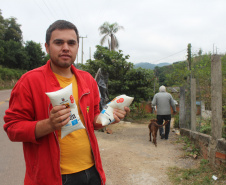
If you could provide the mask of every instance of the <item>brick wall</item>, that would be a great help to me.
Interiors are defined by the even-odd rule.
[[[219,165],[224,165],[222,164],[226,165],[226,140],[222,138],[223,139],[220,139],[218,140],[217,149],[215,156],[216,163]]]

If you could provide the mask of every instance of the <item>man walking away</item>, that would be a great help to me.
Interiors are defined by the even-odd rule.
[[[167,120],[171,121],[171,106],[173,110],[174,115],[176,112],[176,107],[174,101],[174,100],[171,94],[166,92],[166,88],[165,86],[161,86],[159,89],[159,92],[155,94],[152,102],[152,106],[156,106],[157,108],[157,116],[158,124],[162,125],[164,120],[166,121]],[[169,135],[170,127],[170,121],[165,127],[165,133],[164,135],[164,130],[161,126],[160,130],[159,128],[160,132],[161,139],[165,138],[167,140]]]

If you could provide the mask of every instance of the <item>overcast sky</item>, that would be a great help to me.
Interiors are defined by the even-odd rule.
[[[0,0],[0,8],[5,19],[12,17],[17,18],[17,23],[21,25],[24,41],[28,41],[32,40],[38,43],[41,43],[44,49],[45,37],[45,33],[48,26],[56,20],[61,19],[70,21],[76,25],[81,37],[88,37],[83,39],[84,61],[90,58],[90,49],[92,58],[96,48],[95,46],[100,44],[101,37],[99,33],[98,28],[105,22],[113,23],[115,22],[124,27],[124,30],[119,30],[116,36],[119,41],[119,49],[122,50],[124,55],[130,55],[128,62],[138,63],[141,62],[149,62],[155,64],[166,62],[171,63],[186,59],[186,51],[188,43],[191,43],[193,54],[196,54],[201,47],[204,53],[226,53],[226,13],[225,9],[226,5],[226,0]],[[82,43],[80,39],[80,46],[78,60],[81,61],[81,53]]]

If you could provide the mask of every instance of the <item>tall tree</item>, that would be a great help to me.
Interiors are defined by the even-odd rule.
[[[45,58],[45,54],[42,50],[41,45],[40,43],[36,43],[33,41],[27,41],[25,44],[25,49],[28,55],[29,59],[29,65],[28,63],[25,67],[24,65],[24,69],[30,70],[40,66],[44,64],[45,63],[44,58]]]
[[[192,55],[191,57],[191,44],[189,43],[187,47],[187,58],[188,66],[188,70],[191,71]],[[190,79],[189,76],[188,78]]]
[[[5,27],[4,40],[7,41],[11,40],[22,43],[22,32],[20,28],[22,26],[20,25],[16,22],[16,18],[12,18],[14,17],[7,19],[5,19]]]
[[[4,41],[0,39],[0,65],[3,65],[4,63],[4,48],[5,42]]]
[[[184,61],[180,61],[182,62],[178,62],[171,65],[169,67],[167,66],[162,67],[162,68],[167,67],[163,72],[164,78],[165,76],[164,83],[168,86],[182,86],[186,84],[186,80],[188,75],[190,74],[187,67],[187,63]]]
[[[3,44],[3,49],[2,47],[4,54],[4,59],[1,64],[6,67],[11,68],[23,69],[24,63],[25,65],[28,61],[27,52],[26,52],[24,47],[22,46],[20,42],[12,41],[14,40],[11,40],[7,41],[2,41],[1,44]]]
[[[125,61],[130,58],[128,55],[124,56],[121,50],[117,51],[109,51],[108,47],[97,46],[97,49],[94,55],[95,60],[88,60],[85,65],[82,65],[82,69],[87,71],[89,71],[94,77],[100,67],[105,74],[107,73],[109,75],[108,84],[108,89],[110,100],[116,96],[121,94],[125,94],[129,96],[133,96],[137,102],[143,100],[147,100],[153,95],[153,91],[152,91],[154,82],[154,74],[152,70],[142,69],[143,68],[134,69],[133,63]]]
[[[110,37],[110,41],[108,40],[109,49],[114,51],[116,49],[119,47],[119,43],[118,40],[115,35],[120,29],[124,29],[123,26],[119,26],[118,23],[116,23],[110,24],[109,22],[105,22],[104,24],[99,27],[100,34],[103,35],[103,36],[100,42],[102,46],[106,40]]]
[[[0,40],[4,40],[5,28],[5,22],[4,24],[5,20],[4,22],[4,16],[3,18],[2,13],[0,9]]]

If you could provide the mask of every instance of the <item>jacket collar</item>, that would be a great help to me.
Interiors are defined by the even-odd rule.
[[[90,89],[87,83],[84,78],[81,74],[82,74],[81,72],[83,71],[76,69],[74,65],[71,65],[71,69],[74,74],[75,74],[77,81],[78,85],[79,95],[85,94],[90,92]]]
[[[71,69],[75,76],[77,80],[78,86],[79,96],[81,96],[82,95],[90,92],[90,90],[85,80],[81,74],[81,70],[76,69],[74,65],[71,65]],[[53,88],[54,87],[55,90],[59,90],[60,89],[60,85],[58,81],[51,68],[50,64],[50,60],[48,60],[46,64],[46,65],[42,66],[44,67],[44,74],[51,84]]]

